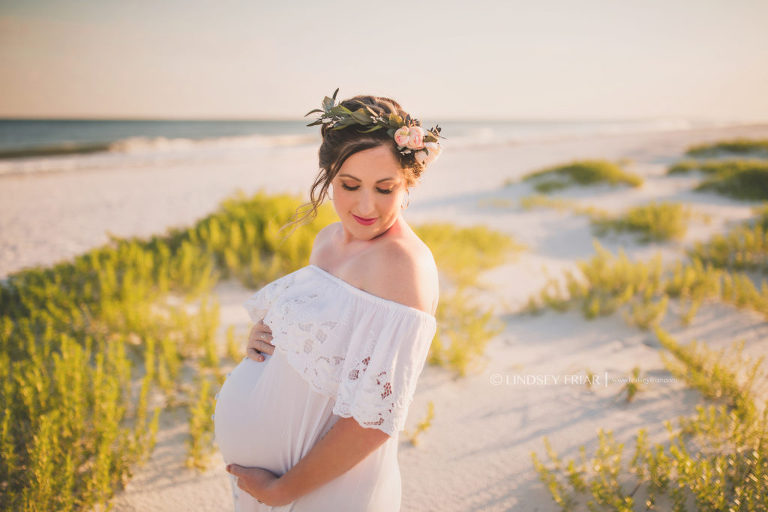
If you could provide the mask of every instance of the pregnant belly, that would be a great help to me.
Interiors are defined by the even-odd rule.
[[[232,371],[222,386],[217,399],[214,417],[215,441],[226,463],[263,467],[279,472],[284,472],[294,464],[329,426],[332,419],[332,400],[313,391],[307,381],[290,365],[279,349],[263,363],[245,359]]]
[[[268,388],[272,386],[260,386],[261,383],[268,384],[264,380],[275,355],[267,356],[265,362],[256,362],[246,358],[230,373],[219,391],[214,414],[214,424],[215,440],[226,463],[244,464],[243,455],[247,453],[253,453],[256,448],[261,454],[263,447],[257,446],[259,438],[265,434],[259,431],[260,410],[264,412],[260,403],[261,387]]]

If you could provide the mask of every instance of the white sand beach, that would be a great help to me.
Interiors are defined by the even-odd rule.
[[[651,442],[665,438],[664,422],[692,412],[699,396],[679,382],[649,383],[630,404],[621,399],[619,377],[628,377],[636,364],[649,377],[668,377],[652,335],[628,326],[616,315],[587,322],[578,312],[560,313],[549,311],[537,316],[519,315],[519,311],[547,280],[595,254],[588,218],[546,208],[523,210],[517,200],[534,192],[528,183],[504,187],[503,182],[546,166],[583,158],[628,159],[627,169],[645,178],[642,188],[596,187],[566,190],[555,195],[613,212],[652,200],[682,201],[711,216],[710,223],[695,219],[681,243],[639,244],[630,237],[605,237],[599,242],[614,254],[622,246],[631,259],[648,259],[659,251],[667,264],[682,256],[686,247],[749,217],[753,203],[693,192],[695,177],[665,177],[666,168],[692,145],[739,137],[768,138],[768,125],[583,136],[486,147],[451,147],[449,140],[441,156],[426,173],[403,215],[411,225],[440,220],[464,226],[482,224],[511,235],[528,247],[518,257],[481,275],[478,301],[495,312],[506,326],[490,343],[481,368],[459,380],[442,368],[426,366],[407,420],[410,430],[426,415],[428,401],[434,402],[435,415],[431,428],[420,436],[421,444],[414,448],[401,433],[400,460],[403,488],[402,511],[554,511],[558,509],[533,468],[531,451],[546,459],[542,437],[546,435],[563,458],[575,457],[581,444],[594,451],[598,429],[612,430],[617,440],[629,446],[639,428],[647,428]],[[191,163],[0,176],[0,279],[28,265],[50,265],[107,242],[109,233],[122,237],[162,234],[170,226],[187,226],[214,210],[219,202],[241,188],[247,195],[260,190],[307,195],[316,171],[316,146],[261,151],[258,158],[206,159]],[[202,474],[184,468],[186,419],[179,413],[164,415],[155,453],[114,500],[115,510],[144,512],[186,510],[222,512],[232,509],[229,479],[217,455]],[[673,301],[662,326],[681,342],[697,339],[717,348],[744,338],[747,354],[768,354],[768,326],[761,316],[723,305],[703,305],[691,326],[681,327]],[[221,305],[222,330],[232,324],[242,334],[250,327],[242,303],[253,291],[225,281],[215,288]],[[565,380],[590,369],[603,379],[590,390],[584,384]],[[511,206],[490,206],[485,199],[511,200]]]

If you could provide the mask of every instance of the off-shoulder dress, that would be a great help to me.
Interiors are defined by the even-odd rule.
[[[281,475],[290,470],[341,417],[352,417],[363,427],[380,429],[391,437],[350,471],[285,506],[272,507],[262,504],[236,486],[235,479],[231,479],[235,510],[239,512],[264,511],[319,511],[392,512],[400,510],[401,484],[397,455],[399,431],[404,428],[406,416],[436,328],[435,317],[421,310],[377,296],[354,286],[320,267],[310,264],[267,284],[247,300],[244,305],[253,323],[262,320],[271,328],[275,350],[263,363],[245,359],[231,372],[219,391],[214,415],[215,441],[226,463],[262,467]]]

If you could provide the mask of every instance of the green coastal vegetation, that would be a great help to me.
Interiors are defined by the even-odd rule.
[[[738,224],[730,229],[724,234],[716,234],[705,242],[696,242],[688,252],[689,256],[719,268],[740,271],[754,271],[762,273],[768,272],[768,205],[762,205],[752,209],[755,215],[755,219]]]
[[[569,163],[549,167],[527,174],[522,178],[522,182],[531,182],[538,192],[547,193],[574,186],[585,186],[603,183],[614,185],[624,185],[635,187],[642,185],[643,181],[640,176],[624,170],[620,165],[606,160],[594,159],[590,160],[576,160]],[[517,183],[517,180],[506,180],[505,186]]]
[[[595,451],[588,456],[586,446],[579,446],[579,457],[566,460],[559,456],[546,436],[543,440],[547,461],[534,451],[531,455],[536,472],[560,510],[625,511],[669,510],[723,511],[728,510],[758,511],[768,509],[768,394],[764,358],[743,357],[744,342],[736,342],[727,350],[716,351],[695,341],[683,346],[659,326],[670,301],[676,298],[681,306],[679,319],[684,326],[691,322],[704,301],[722,303],[768,316],[768,281],[756,286],[745,270],[764,272],[768,264],[765,252],[765,233],[768,211],[764,205],[754,208],[755,218],[731,228],[728,232],[695,244],[687,253],[687,259],[664,267],[659,255],[648,261],[631,261],[621,249],[616,257],[594,240],[596,253],[590,260],[579,262],[579,272],[565,272],[562,279],[553,278],[530,299],[526,312],[537,314],[547,307],[561,312],[577,307],[587,319],[619,313],[627,323],[653,332],[663,350],[662,359],[669,373],[700,393],[695,415],[663,423],[669,435],[664,442],[649,443],[646,429],[640,429],[634,437],[634,449],[625,455],[623,443],[616,442],[612,431],[598,430]],[[627,398],[643,392],[642,388],[626,389]],[[641,375],[637,366],[632,372],[636,380]]]
[[[734,198],[746,200],[768,200],[768,160],[753,160],[720,160],[716,161],[684,160],[675,164],[668,169],[667,175],[676,175],[688,173],[695,171],[702,173],[707,177],[694,189],[700,191],[711,191]]]
[[[728,352],[717,352],[694,342],[683,346],[662,329],[658,328],[654,332],[667,353],[663,360],[670,373],[698,391],[705,402],[696,406],[696,414],[691,417],[679,416],[676,426],[670,421],[663,423],[669,435],[665,442],[649,443],[646,428],[636,432],[631,458],[624,457],[624,443],[616,442],[612,431],[598,430],[598,445],[593,455],[587,456],[586,446],[579,447],[579,458],[563,460],[553,448],[548,438],[542,438],[549,461],[545,464],[535,452],[531,452],[534,467],[557,505],[564,511],[586,510],[603,511],[695,510],[700,512],[741,511],[763,511],[768,507],[768,434],[768,402],[763,403],[766,390],[757,388],[756,383],[764,377],[763,358],[745,358],[740,354],[744,344],[734,344]]]
[[[763,283],[758,289],[747,274],[722,269],[693,257],[690,262],[678,261],[665,269],[659,255],[648,261],[631,261],[621,249],[616,257],[601,246],[597,240],[592,240],[597,254],[588,260],[579,262],[579,273],[566,271],[562,279],[550,278],[538,294],[530,297],[526,309],[527,313],[537,313],[546,307],[562,311],[577,307],[587,319],[620,312],[629,324],[648,329],[657,324],[665,316],[669,299],[678,299],[682,308],[679,319],[684,326],[691,322],[704,300],[715,301],[729,304],[737,308],[751,310],[768,317],[768,283]]]
[[[599,237],[611,232],[627,232],[637,234],[640,242],[680,240],[684,237],[692,214],[691,208],[681,203],[673,202],[659,202],[653,201],[647,204],[631,207],[618,216],[594,216],[591,221],[595,232]]]
[[[223,369],[244,358],[244,339],[237,338],[232,325],[221,338],[219,308],[213,288],[220,280],[235,279],[251,290],[307,264],[316,232],[337,218],[328,204],[319,210],[317,219],[285,238],[280,230],[302,202],[288,195],[268,196],[260,192],[249,198],[240,192],[190,228],[174,228],[148,239],[112,237],[109,244],[53,266],[32,268],[14,273],[0,287],[0,466],[0,511],[85,510],[108,502],[152,452],[162,414],[181,408],[188,419],[187,466],[204,469],[212,446],[214,393],[225,380]],[[469,295],[478,271],[498,264],[520,247],[508,237],[482,227],[457,228],[448,224],[417,226],[456,290],[441,297],[437,313],[439,329],[428,360],[463,375],[497,329],[491,314],[470,303]],[[414,432],[414,439],[429,426],[433,410]],[[471,260],[472,272],[460,264]]]
[[[130,478],[133,469],[151,455],[161,411],[182,407],[190,418],[189,466],[201,467],[211,444],[213,392],[223,381],[217,345],[218,305],[210,292],[218,280],[233,276],[250,287],[275,277],[307,258],[318,222],[283,243],[278,237],[277,228],[293,212],[297,200],[283,196],[271,198],[258,194],[252,198],[238,197],[223,202],[219,210],[186,229],[175,229],[147,240],[113,238],[109,244],[48,268],[33,268],[12,274],[0,288],[0,407],[3,411],[0,429],[0,488],[3,510],[84,510],[106,501]]]
[[[617,233],[625,232],[637,235],[637,240],[641,243],[679,240],[683,238],[687,230],[689,222],[694,216],[692,209],[682,203],[665,201],[652,201],[646,204],[631,207],[616,216],[606,211],[590,206],[580,206],[577,201],[538,194],[521,198],[520,203],[524,209],[531,209],[537,207],[548,207],[563,211],[589,216],[595,236],[604,236],[612,232]]]
[[[686,155],[698,158],[705,158],[732,155],[751,156],[763,156],[768,157],[768,140],[764,139],[757,139],[737,138],[731,140],[721,141],[709,144],[696,145],[687,149]]]

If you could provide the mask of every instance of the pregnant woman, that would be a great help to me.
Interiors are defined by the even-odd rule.
[[[360,95],[335,104],[337,89],[332,98],[325,97],[319,116],[311,125],[321,125],[322,143],[319,149],[320,171],[311,189],[311,210],[296,222],[314,215],[332,186],[332,201],[340,220],[317,233],[308,265],[265,285],[244,304],[255,325],[249,337],[248,357],[236,367],[220,389],[214,417],[215,438],[232,479],[235,511],[398,511],[401,499],[401,485],[397,454],[399,437],[436,329],[435,312],[438,300],[438,273],[431,252],[402,218],[409,188],[419,181],[423,170],[440,153],[439,126],[427,131],[393,99]]]

